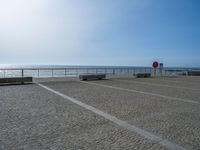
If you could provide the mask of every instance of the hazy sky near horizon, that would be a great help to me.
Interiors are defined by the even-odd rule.
[[[107,65],[146,66],[150,65],[153,60],[157,60],[164,63],[167,66],[181,66],[200,67],[200,0],[0,0],[0,64],[52,64],[75,65]]]

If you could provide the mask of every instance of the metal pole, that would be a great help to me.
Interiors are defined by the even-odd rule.
[[[65,67],[65,76],[65,78],[67,74],[66,73],[67,72]]]
[[[24,70],[22,68],[21,72],[22,82],[20,83],[24,84]]]
[[[52,68],[52,78],[54,75],[54,70]]]
[[[6,70],[4,70],[4,79],[6,76]]]
[[[78,68],[76,68],[76,75],[78,78]]]
[[[160,74],[162,77],[162,71],[163,71],[161,67],[160,69]]]
[[[38,70],[38,79],[39,77],[39,68]]]
[[[115,75],[115,69],[113,67],[113,75]]]
[[[24,76],[24,70],[22,68],[21,73],[23,79]]]
[[[129,68],[127,69],[128,71],[128,76],[129,74]]]
[[[156,75],[156,68],[154,68],[154,78]]]

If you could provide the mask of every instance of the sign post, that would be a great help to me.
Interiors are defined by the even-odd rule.
[[[154,69],[154,76],[156,76],[156,70],[159,65],[160,64],[156,61],[154,61],[152,65],[152,66]]]
[[[160,72],[161,77],[162,76],[164,64],[162,63],[159,64]]]

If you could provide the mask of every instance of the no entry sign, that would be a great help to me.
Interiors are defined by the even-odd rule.
[[[159,65],[160,64],[156,61],[154,61],[152,65],[153,68],[157,68]]]

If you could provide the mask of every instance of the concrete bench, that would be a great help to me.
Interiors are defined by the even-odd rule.
[[[189,71],[188,70],[187,75],[192,76],[200,76],[200,71]]]
[[[138,74],[133,74],[138,78],[147,78],[151,77],[151,73],[136,73]]]
[[[88,80],[93,79],[99,79],[97,80],[105,79],[106,78],[106,74],[87,74],[85,75],[79,75],[79,79],[82,80],[87,80],[90,79]]]
[[[32,77],[10,77],[6,78],[0,78],[0,82],[1,84],[4,83],[22,83],[22,84],[26,82],[29,83],[33,82],[32,81]]]

